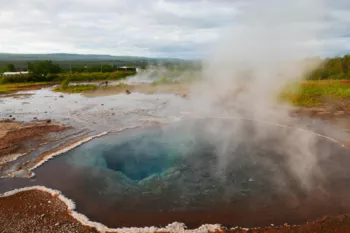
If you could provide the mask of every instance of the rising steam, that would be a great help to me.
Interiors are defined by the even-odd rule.
[[[290,117],[291,106],[276,104],[277,96],[287,83],[301,80],[304,76],[318,64],[314,61],[309,59],[323,53],[321,45],[314,43],[324,30],[322,22],[326,7],[324,0],[299,0],[291,1],[269,0],[262,1],[252,0],[241,6],[235,25],[229,33],[223,36],[220,42],[213,48],[213,52],[209,59],[203,62],[204,66],[201,76],[202,81],[193,86],[186,108],[195,116],[203,118],[254,119],[249,125],[255,126],[255,137],[246,138],[244,133],[246,124],[237,124],[236,120],[222,132],[222,127],[214,125],[208,125],[208,129],[217,135],[211,140],[216,142],[218,158],[217,170],[224,171],[228,160],[234,160],[235,152],[238,146],[248,140],[254,141],[258,144],[269,143],[268,147],[283,155],[288,162],[290,172],[299,181],[301,187],[307,189],[312,187],[321,180],[322,174],[317,165],[319,155],[316,154],[317,135],[295,128],[287,133],[280,129],[288,125],[296,125],[301,123]],[[283,185],[283,176],[270,178]],[[169,107],[177,108],[185,103],[181,102]],[[270,122],[262,128],[261,121]],[[282,124],[285,126],[273,127],[273,124]],[[321,156],[327,156],[331,154],[327,152]]]
[[[318,0],[306,1],[302,0],[290,1],[268,0],[266,1],[254,1],[254,4],[247,4],[241,9],[242,13],[231,33],[225,36],[216,48],[214,54],[206,63],[203,73],[204,82],[194,88],[191,97],[194,110],[198,115],[212,117],[235,117],[269,121],[273,123],[293,122],[289,115],[289,106],[276,106],[276,97],[281,90],[288,82],[299,80],[314,66],[305,59],[322,53],[322,48],[316,45],[310,46],[315,39],[320,35],[321,31],[320,23],[323,17],[324,3]],[[317,167],[317,154],[315,154],[316,136],[296,129],[287,135],[281,133],[281,129],[271,129],[271,126],[261,127],[256,127],[256,138],[244,138],[243,130],[244,124],[235,125],[223,132],[217,132],[218,141],[217,148],[219,169],[224,169],[225,161],[231,159],[237,146],[244,140],[254,140],[258,143],[270,142],[270,147],[284,155],[289,162],[289,168],[291,172],[300,183],[303,188],[310,188],[315,181],[312,177],[321,177],[321,173]],[[279,177],[276,181],[283,183],[283,179]]]

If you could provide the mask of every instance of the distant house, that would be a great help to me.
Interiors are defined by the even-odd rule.
[[[20,75],[29,74],[29,72],[27,71],[21,71],[19,72],[5,72],[4,71],[3,76],[14,75]]]
[[[117,71],[127,71],[136,72],[139,70],[135,67],[121,66],[123,67],[119,67],[118,66]]]

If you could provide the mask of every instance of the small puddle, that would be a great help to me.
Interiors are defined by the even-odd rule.
[[[110,227],[163,226],[173,222],[183,222],[190,228],[209,223],[217,223],[229,226],[242,226],[247,227],[264,226],[272,224],[297,224],[329,215],[347,214],[350,209],[349,188],[350,174],[348,167],[350,163],[349,151],[335,143],[320,137],[314,142],[317,156],[317,171],[322,171],[322,176],[317,175],[312,172],[309,178],[313,185],[302,189],[301,181],[291,168],[289,159],[275,145],[283,146],[284,138],[293,135],[290,128],[247,122],[219,120],[198,120],[183,122],[162,127],[158,126],[134,129],[108,135],[91,141],[49,161],[34,171],[37,177],[31,179],[12,179],[0,180],[0,191],[4,192],[12,189],[31,185],[42,185],[62,191],[65,196],[74,200],[77,204],[77,211],[84,214],[94,221],[100,222]],[[223,134],[228,127],[236,130],[231,135]],[[265,132],[268,136],[258,140],[258,132]],[[308,162],[306,158],[300,161],[300,166]]]

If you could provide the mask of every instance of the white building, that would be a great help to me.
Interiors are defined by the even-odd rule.
[[[21,71],[19,72],[4,72],[3,74],[4,76],[11,75],[16,75],[29,74],[29,72],[27,71]]]

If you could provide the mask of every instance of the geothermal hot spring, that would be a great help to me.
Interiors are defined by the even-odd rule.
[[[337,143],[309,132],[301,131],[295,134],[296,129],[246,120],[210,120],[192,120],[168,125],[131,129],[97,138],[51,160],[34,170],[36,177],[29,179],[0,180],[0,192],[26,186],[41,185],[62,191],[64,195],[76,201],[77,211],[84,214],[92,220],[100,222],[110,227],[151,226],[164,226],[173,222],[182,222],[192,229],[206,223],[218,223],[227,226],[240,226],[249,227],[288,223],[297,224],[331,215],[345,214],[350,207],[350,178],[350,170],[347,165],[350,161],[348,150]],[[309,172],[307,185],[303,181],[290,166],[290,158],[283,153],[284,139],[293,135],[310,135],[316,139],[313,144],[316,149],[317,160],[315,165],[320,174]],[[223,132],[229,130],[233,131],[223,139]],[[265,132],[268,137],[257,137],[261,132]],[[300,166],[308,161],[300,160]]]

